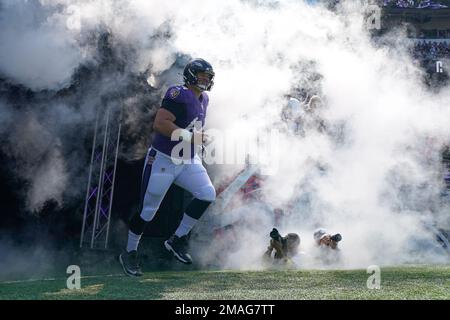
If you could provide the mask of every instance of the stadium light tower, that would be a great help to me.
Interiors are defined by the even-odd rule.
[[[115,179],[121,127],[122,108],[117,106],[117,102],[111,102],[98,109],[96,117],[95,128],[93,139],[87,191],[85,200],[84,213],[81,233],[80,248],[84,246],[88,246],[92,249],[107,249],[112,206],[113,200]]]

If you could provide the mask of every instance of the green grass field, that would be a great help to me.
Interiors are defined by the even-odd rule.
[[[191,271],[147,272],[143,277],[135,279],[120,274],[81,276],[81,290],[67,290],[65,277],[52,279],[0,282],[0,299],[171,299],[268,299],[272,300],[281,299],[285,300],[302,299],[450,299],[450,266],[446,266],[410,266],[381,268],[381,288],[369,290],[366,285],[368,275],[365,270],[317,270],[283,271]]]

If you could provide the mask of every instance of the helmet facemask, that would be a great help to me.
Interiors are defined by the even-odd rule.
[[[196,82],[194,85],[195,86],[199,89],[203,91],[210,91],[214,84],[214,73],[212,72],[199,72],[207,75],[207,80],[205,81],[202,80],[204,79],[199,79],[198,74],[196,76],[195,74]]]

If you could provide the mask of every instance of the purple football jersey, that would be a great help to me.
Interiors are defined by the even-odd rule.
[[[201,122],[202,128],[205,123],[206,112],[209,100],[207,94],[203,91],[198,99],[195,94],[188,88],[180,85],[181,86],[173,86],[169,87],[161,103],[161,107],[169,111],[175,115],[176,119],[174,122],[179,128],[187,129],[192,132],[194,124],[197,122]],[[171,157],[172,149],[181,141],[171,141],[171,138],[156,132],[152,143],[153,148]],[[191,145],[190,159],[194,157],[195,153],[194,145]],[[182,151],[179,155],[174,155],[177,157],[183,157]]]

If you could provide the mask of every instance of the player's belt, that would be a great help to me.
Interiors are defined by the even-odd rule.
[[[152,146],[151,146],[148,152],[149,152],[149,157],[156,157],[154,156],[158,154],[166,158],[171,159],[171,156],[164,153],[158,150]]]

